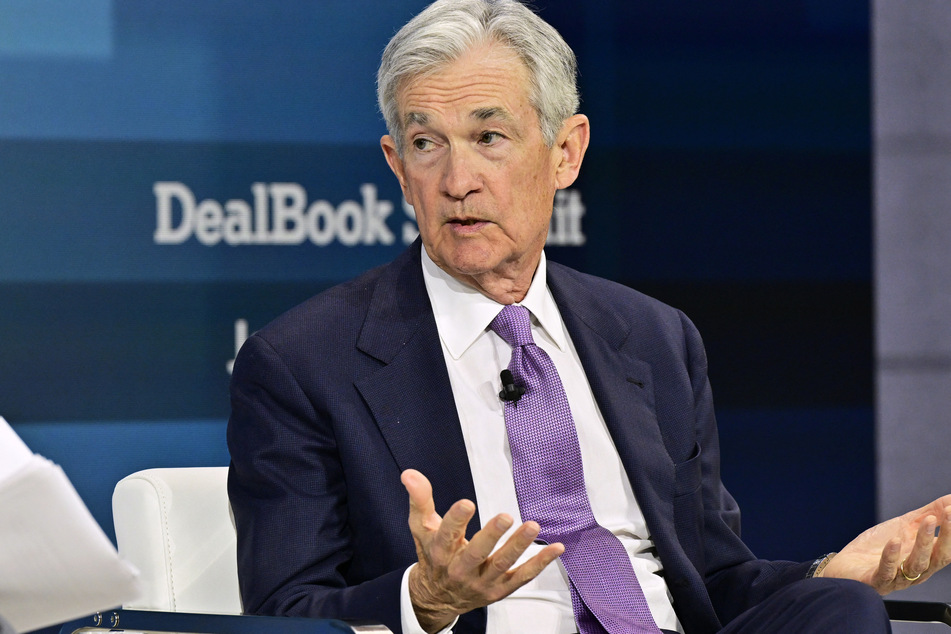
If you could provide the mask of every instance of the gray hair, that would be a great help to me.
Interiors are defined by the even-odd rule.
[[[553,146],[563,122],[578,111],[577,64],[574,53],[556,30],[518,0],[437,0],[401,28],[385,47],[377,76],[377,94],[379,106],[398,151],[402,154],[405,122],[401,119],[396,97],[405,82],[436,71],[461,57],[468,51],[482,44],[499,43],[508,47],[525,63],[530,76],[529,99],[539,118],[543,138],[549,147]]]

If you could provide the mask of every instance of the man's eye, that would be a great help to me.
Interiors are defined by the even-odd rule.
[[[415,149],[420,150],[425,150],[429,148],[431,144],[430,140],[423,138],[417,138],[413,140],[413,145]]]
[[[502,138],[501,134],[497,132],[488,131],[481,134],[480,139],[480,143],[490,145],[496,142]]]

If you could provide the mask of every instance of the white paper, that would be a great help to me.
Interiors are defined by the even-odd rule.
[[[1,415],[0,417],[0,486],[6,478],[14,474],[26,464],[33,454],[9,425]]]
[[[30,631],[119,606],[136,598],[139,592],[136,571],[119,557],[115,548],[91,515],[60,467],[40,456],[29,453],[16,472],[0,479],[0,614],[18,632]],[[0,418],[0,461],[5,457],[10,433],[19,440],[6,423]]]

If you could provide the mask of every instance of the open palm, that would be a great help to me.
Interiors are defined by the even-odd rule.
[[[825,577],[846,578],[861,581],[873,587],[882,595],[920,583],[951,562],[951,495],[946,495],[927,505],[881,523],[863,532],[832,558],[821,574]]]

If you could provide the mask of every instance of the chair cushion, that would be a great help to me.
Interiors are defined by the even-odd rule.
[[[125,608],[221,614],[241,614],[241,607],[237,576],[235,531],[227,493],[227,467],[196,467],[186,468],[149,469],[132,474],[118,483],[113,494],[113,512],[119,554],[140,570],[143,590],[142,597]]]

